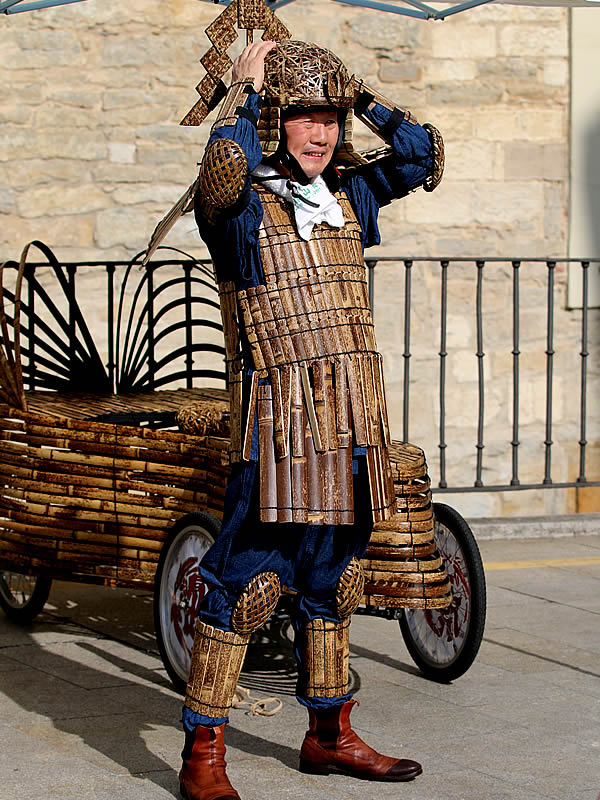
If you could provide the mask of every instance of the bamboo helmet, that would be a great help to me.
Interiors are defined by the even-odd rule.
[[[333,108],[340,112],[340,136],[335,160],[355,163],[360,159],[352,147],[352,109],[354,102],[354,80],[338,57],[326,49],[316,44],[293,40],[285,40],[277,43],[265,56],[264,93],[264,102],[258,127],[258,136],[265,156],[275,154],[282,144],[282,119],[286,112],[301,109]]]

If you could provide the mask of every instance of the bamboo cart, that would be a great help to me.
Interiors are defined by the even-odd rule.
[[[153,590],[156,637],[167,671],[177,688],[183,687],[188,668],[197,606],[206,589],[198,574],[198,562],[219,533],[229,461],[228,404],[222,362],[224,351],[215,315],[218,305],[210,269],[188,257],[147,264],[141,276],[135,259],[125,269],[115,314],[112,299],[116,290],[113,271],[108,270],[108,368],[104,365],[77,297],[75,265],[60,265],[47,246],[35,243],[48,261],[44,264],[27,264],[28,245],[19,263],[5,263],[0,272],[0,606],[16,622],[29,622],[43,609],[53,579]],[[475,657],[482,637],[485,614],[485,586],[478,549],[466,524],[453,509],[433,503],[422,449],[398,442],[391,446],[393,476],[405,526],[396,541],[372,541],[363,560],[366,582],[362,611],[399,619],[402,633],[413,658],[427,676],[446,682],[464,673]],[[436,510],[436,544],[445,558],[454,596],[448,609],[449,582],[439,586],[436,597],[423,602],[423,577],[410,569],[410,558],[427,558],[420,543],[433,526]],[[396,608],[394,587],[399,583],[414,596],[414,609]],[[161,269],[169,267],[166,279],[157,280]]]

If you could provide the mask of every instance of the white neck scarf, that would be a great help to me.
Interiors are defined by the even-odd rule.
[[[303,185],[282,176],[271,166],[260,164],[251,173],[265,182],[266,187],[274,193],[282,197],[292,204],[298,232],[302,239],[308,241],[314,226],[321,222],[326,222],[333,227],[340,228],[344,226],[345,222],[342,209],[338,201],[329,191],[323,178],[320,174],[309,184]]]

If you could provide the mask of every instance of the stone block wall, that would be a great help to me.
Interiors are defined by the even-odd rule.
[[[193,0],[130,0],[127,4],[93,0],[86,3],[1,18],[0,65],[5,80],[0,105],[0,178],[4,189],[0,201],[0,259],[16,258],[24,244],[35,237],[51,245],[61,260],[129,259],[144,247],[156,223],[194,179],[209,127],[185,128],[177,124],[197,98],[194,88],[205,73],[198,60],[209,45],[202,31],[217,12],[215,6]],[[383,244],[373,255],[432,256],[566,256],[567,243],[569,74],[568,10],[498,5],[477,8],[439,22],[429,22],[317,0],[298,0],[278,12],[297,38],[317,41],[338,53],[352,71],[400,105],[410,108],[419,120],[435,123],[445,136],[448,164],[444,182],[432,196],[419,191],[382,211]],[[376,320],[390,378],[389,397],[395,436],[399,437],[401,397],[396,376],[403,361],[401,341],[397,339],[398,305],[390,300],[397,290],[388,267],[378,270],[376,281]],[[488,346],[494,381],[491,406],[504,407],[510,370],[505,350]],[[166,243],[200,257],[206,254],[190,214],[177,224]],[[459,303],[452,311],[450,335],[473,354],[473,318]],[[494,496],[488,509],[478,500],[460,500],[463,508],[495,513],[528,511],[512,496]],[[415,404],[414,434],[430,453],[437,445],[429,412]],[[415,280],[425,301],[419,313],[425,330],[432,310],[429,293],[437,292],[435,278],[424,270]],[[472,310],[473,274],[456,277],[455,292]],[[490,449],[507,438],[506,423],[489,414]],[[573,492],[563,500],[536,499],[536,512],[551,509],[573,510]],[[573,327],[564,304],[565,271],[557,274],[561,326]],[[539,298],[533,292],[525,314],[538,329]],[[374,137],[358,124],[354,135],[359,146],[371,146]],[[460,431],[462,389],[455,391],[457,438]],[[577,379],[576,357],[563,379],[567,386]],[[494,316],[500,333],[506,324],[502,312]],[[417,390],[421,379],[415,359],[412,372]],[[505,292],[509,277],[497,278]]]

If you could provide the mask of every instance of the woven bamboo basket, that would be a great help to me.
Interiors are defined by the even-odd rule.
[[[423,449],[411,444],[396,441],[391,443],[389,451],[398,509],[389,530],[374,530],[364,557],[361,562],[365,576],[365,587],[361,602],[367,606],[394,608],[423,608],[431,609],[447,607],[451,601],[451,589],[448,577],[434,539],[434,519],[429,477]],[[218,406],[210,402],[199,402],[184,408],[178,414],[179,428],[190,433],[205,433],[207,426],[214,426],[221,432],[228,434],[228,416],[227,405]]]
[[[411,444],[395,441],[389,446],[389,452],[396,495],[398,511],[389,530],[374,530],[364,557],[361,562],[365,573],[365,592],[362,602],[368,606],[395,608],[410,608],[433,609],[447,607],[451,601],[451,586],[434,538],[434,519],[429,477],[423,449]]]

